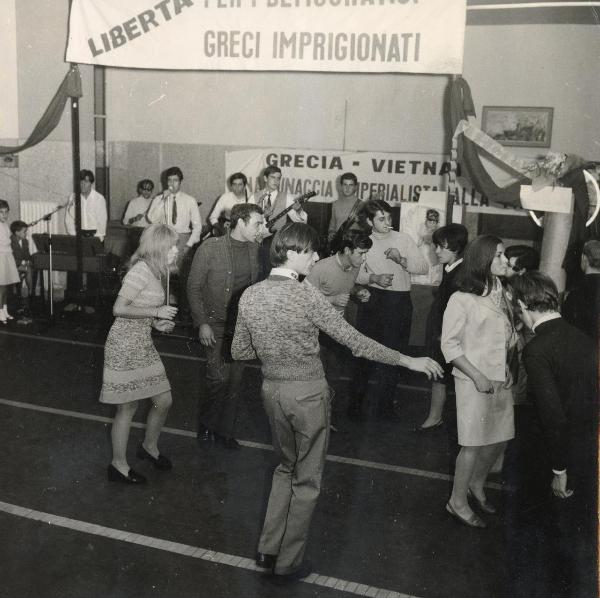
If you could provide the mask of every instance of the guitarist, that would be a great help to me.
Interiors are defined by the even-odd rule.
[[[338,199],[332,203],[332,210],[328,230],[328,241],[331,242],[343,225],[348,229],[356,217],[363,203],[357,196],[358,183],[356,175],[351,172],[346,172],[341,176],[340,183],[340,187],[341,193]]]
[[[226,192],[219,197],[212,210],[209,219],[212,230],[213,236],[220,236],[224,234],[229,227],[231,210],[236,204],[247,203],[250,201],[247,188],[247,178],[245,174],[241,172],[236,172],[230,176],[228,180],[230,191]]]
[[[253,195],[249,201],[261,207],[264,214],[265,224],[267,224],[270,218],[294,204],[295,197],[280,190],[282,171],[278,166],[270,165],[263,171],[264,188]],[[264,227],[262,236],[263,240],[261,248],[261,262],[266,275],[271,270],[269,254],[272,235],[283,227],[288,220],[300,223],[307,223],[308,216],[300,204],[296,204],[288,213],[286,218],[281,218],[269,228]]]

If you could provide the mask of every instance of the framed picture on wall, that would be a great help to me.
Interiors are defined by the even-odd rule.
[[[553,114],[553,107],[516,107],[484,106],[482,113],[482,130],[501,144],[507,146],[546,147],[550,147],[551,141]]]

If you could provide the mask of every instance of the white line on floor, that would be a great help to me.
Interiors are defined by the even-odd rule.
[[[61,343],[71,345],[84,346],[94,348],[103,348],[104,345],[97,343],[41,336],[9,331],[0,330],[0,335],[13,336],[21,338],[25,338],[31,340],[38,340]],[[159,355],[163,357],[193,361],[205,362],[206,358],[197,356],[166,352],[159,351]],[[403,384],[398,384],[398,387],[407,390],[429,393],[431,389],[427,386],[422,386]],[[245,366],[259,370],[260,365],[254,363],[250,363]],[[340,376],[339,380],[349,381],[351,378],[347,376]],[[375,384],[375,380],[370,380],[368,384]]]
[[[370,469],[373,469],[443,481],[452,481],[454,477],[447,474],[388,464],[381,463],[334,455],[327,455],[327,461]],[[54,408],[0,398],[0,405],[13,407],[51,414],[104,423],[108,424],[112,423],[112,418],[75,411]],[[197,433],[187,430],[164,427],[162,432],[195,439]],[[255,449],[273,451],[272,447],[266,444],[250,441],[238,440],[242,446]],[[488,482],[485,487],[502,491],[508,488],[503,485],[492,482]],[[133,422],[132,427],[144,429],[145,425],[138,422]]]
[[[179,543],[117,529],[94,524],[87,522],[55,515],[0,501],[0,511],[16,516],[38,521],[84,533],[91,534],[119,541],[127,542],[203,560],[218,564],[260,572],[261,571],[251,559],[219,552],[204,548]],[[418,598],[401,593],[331,577],[312,573],[301,582],[326,587],[352,594],[385,598]]]

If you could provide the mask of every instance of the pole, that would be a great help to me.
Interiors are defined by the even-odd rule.
[[[76,286],[79,298],[83,291],[83,261],[82,246],[81,223],[81,200],[80,177],[80,144],[79,121],[79,98],[71,97],[71,109],[72,143],[73,175],[73,185],[75,201],[76,252],[76,263],[77,267],[76,274]]]

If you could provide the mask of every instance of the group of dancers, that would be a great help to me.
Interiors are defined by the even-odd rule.
[[[455,389],[459,449],[452,491],[444,509],[460,523],[473,528],[486,528],[486,518],[497,516],[498,508],[485,493],[487,477],[515,434],[513,389],[523,389],[523,377],[530,377],[529,393],[544,428],[552,493],[563,500],[580,494],[584,513],[594,513],[596,497],[585,477],[593,475],[596,410],[596,347],[593,338],[560,318],[558,292],[551,278],[537,271],[531,248],[506,252],[501,238],[482,234],[469,242],[466,228],[458,223],[440,227],[431,233],[432,248],[444,270],[428,322],[429,357],[412,357],[399,349],[407,346],[406,318],[410,328],[410,272],[422,273],[427,268],[414,240],[392,229],[389,204],[377,199],[362,203],[352,216],[359,226],[347,226],[331,256],[319,261],[317,232],[303,221],[285,223],[275,234],[269,247],[270,273],[261,275],[260,249],[266,216],[258,203],[236,203],[231,207],[227,233],[201,243],[193,258],[187,288],[192,315],[207,356],[207,397],[199,404],[199,443],[222,442],[226,448],[237,449],[235,425],[244,361],[259,359],[263,376],[261,394],[279,464],[275,471],[255,563],[281,581],[297,580],[310,572],[304,555],[310,523],[319,493],[331,427],[332,385],[320,356],[347,348],[358,362],[348,414],[359,415],[364,397],[355,393],[371,372],[363,362],[383,363],[380,381],[387,397],[394,392],[398,366],[425,373],[433,382],[431,411],[419,431],[439,428],[447,386]],[[177,309],[165,304],[164,283],[177,261],[177,234],[167,223],[150,225],[144,232],[114,307],[115,320],[107,340],[101,401],[118,405],[112,433],[113,455],[107,478],[127,483],[144,483],[146,478],[129,466],[125,455],[129,428],[138,400],[150,397],[152,404],[143,441],[135,454],[163,471],[172,468],[171,459],[158,450],[158,437],[172,400],[168,380],[151,338],[151,327],[169,332]],[[362,333],[348,323],[343,314],[351,295],[364,307],[357,323]],[[383,404],[382,414],[391,414],[390,402]]]
[[[342,195],[332,212],[342,224],[330,234],[331,255],[319,260],[319,235],[306,221],[304,210],[280,192],[281,170],[270,166],[264,174],[265,190],[253,202],[228,200],[226,234],[206,239],[194,252],[186,282],[187,299],[207,360],[206,391],[199,405],[198,442],[220,442],[226,449],[239,450],[235,427],[245,361],[259,359],[263,378],[261,395],[278,458],[255,564],[283,583],[300,579],[311,571],[304,556],[311,519],[318,499],[330,432],[334,381],[329,358],[356,360],[347,415],[360,420],[374,361],[381,365],[377,395],[379,416],[390,420],[397,417],[394,400],[399,367],[423,373],[433,382],[429,415],[416,431],[427,434],[441,426],[448,388],[455,389],[458,447],[452,492],[444,507],[455,520],[470,528],[485,528],[498,509],[485,492],[487,477],[515,435],[514,402],[530,401],[541,425],[549,485],[555,497],[565,500],[578,496],[578,522],[585,520],[585,538],[593,531],[596,495],[593,480],[596,453],[598,293],[588,310],[596,319],[583,331],[560,316],[560,296],[552,279],[537,270],[535,251],[528,247],[505,248],[501,238],[483,234],[469,241],[467,229],[459,224],[430,224],[426,251],[444,269],[427,325],[427,357],[407,355],[412,310],[411,275],[425,274],[431,263],[411,235],[393,230],[390,206],[382,199],[356,200],[356,177],[348,172],[342,178]],[[106,340],[100,401],[117,406],[112,428],[112,458],[106,474],[111,482],[146,484],[146,478],[128,464],[127,447],[131,422],[140,400],[150,399],[152,405],[136,455],[160,470],[171,470],[171,458],[159,450],[158,440],[172,402],[170,383],[152,339],[152,328],[165,333],[173,330],[177,307],[169,304],[168,281],[178,270],[183,245],[190,246],[175,227],[175,193],[164,195],[153,222],[144,229],[113,307],[115,319]],[[581,261],[584,274],[600,277],[600,240],[585,245]],[[275,204],[295,214],[271,229],[267,228]],[[353,301],[360,307],[353,326],[347,320],[347,308]],[[0,224],[6,221],[7,206],[0,202]],[[170,174],[181,182],[181,172]],[[147,181],[141,191],[152,191]]]

